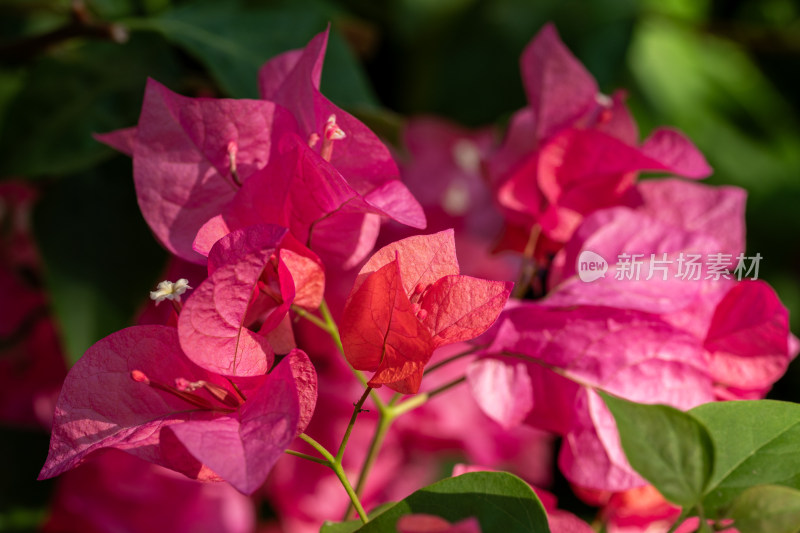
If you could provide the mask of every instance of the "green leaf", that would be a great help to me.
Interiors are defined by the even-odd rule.
[[[397,520],[404,515],[415,513],[423,513],[437,515],[451,522],[455,522],[471,517],[477,517],[483,532],[490,533],[498,531],[505,533],[550,533],[544,509],[530,486],[514,475],[503,472],[476,472],[446,479],[419,490],[386,510],[357,531],[361,533],[394,533]]]
[[[353,533],[357,531],[362,524],[361,520],[350,520],[345,522],[337,522],[325,521],[320,529],[320,533]]]
[[[800,489],[800,454],[797,449],[800,438],[800,404],[767,400],[753,401],[719,402],[706,404],[693,409],[689,412],[707,427],[715,446],[716,454],[714,471],[703,501],[704,508],[708,516],[721,516],[723,512],[743,490],[756,485],[771,484]]]
[[[360,519],[355,519],[342,522],[325,521],[320,529],[320,533],[355,533],[363,524]],[[387,509],[394,506],[396,502],[389,502],[380,505],[367,514],[369,518],[373,519]]]
[[[734,527],[741,533],[797,533],[800,529],[800,491],[786,487],[771,485],[764,485],[750,488],[741,493],[736,499],[726,515],[734,520]]]
[[[711,475],[714,461],[714,451],[710,437],[705,427],[690,415],[674,408],[662,405],[645,405],[632,402],[600,392],[603,399],[616,420],[623,449],[630,463],[636,471],[656,487],[666,499],[685,507],[693,506],[701,500]]]
[[[134,39],[124,45],[101,42],[93,42],[72,48],[56,56],[42,58],[31,67],[15,96],[7,105],[0,128],[0,176],[21,175],[26,177],[55,176],[83,171],[111,157],[112,151],[92,138],[92,134],[134,125],[137,120],[147,75],[157,76],[166,83],[171,83],[180,73],[169,45],[157,35]]]
[[[87,4],[91,12],[100,19],[105,20],[111,20],[125,16],[129,16],[136,11],[136,0],[88,0]]]
[[[74,363],[89,347],[102,337],[130,325],[136,311],[147,299],[148,293],[155,285],[166,255],[153,238],[139,213],[128,158],[118,157],[93,171],[56,182],[46,189],[34,212],[34,232],[45,265],[45,281],[69,361]]]
[[[237,1],[191,3],[169,11],[159,18],[130,20],[126,23],[130,28],[160,32],[169,40],[184,49],[207,68],[230,97],[243,98],[258,98],[257,71],[268,59],[287,50],[301,48],[317,33],[324,30],[331,19],[337,16],[335,9],[320,1],[305,0],[293,2],[276,2],[269,5],[252,5]],[[334,29],[331,34],[323,72],[322,91],[329,98],[341,106],[374,105],[375,99],[360,68],[346,45]]]
[[[467,125],[480,127],[527,105],[519,70],[519,57],[525,46],[546,22],[554,21],[567,44],[599,80],[601,87],[611,89],[610,81],[618,76],[623,65],[631,28],[639,3],[631,0],[545,0],[541,1],[519,0],[466,1],[452,0],[401,0],[391,3],[396,8],[389,14],[391,25],[384,37],[394,53],[385,57],[397,66],[394,70],[382,68],[382,78],[389,78],[391,107],[406,114],[431,113],[443,115]]]
[[[800,140],[792,108],[767,78],[748,52],[737,44],[681,22],[677,23],[664,17],[653,17],[638,24],[629,55],[631,70],[639,86],[664,119],[683,130],[699,147],[715,170],[717,182],[737,184],[747,188],[751,193],[760,194],[792,185],[800,168]]]

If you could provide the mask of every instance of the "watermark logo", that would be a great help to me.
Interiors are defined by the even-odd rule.
[[[584,282],[592,282],[602,277],[604,277],[608,269],[608,263],[603,257],[596,253],[591,251],[586,250],[581,252],[578,258],[577,268],[577,272],[580,280]]]
[[[675,254],[662,253],[658,254],[627,253],[621,252],[613,261],[613,279],[620,281],[648,281],[655,278],[665,281],[671,278],[686,281],[710,280],[714,281],[727,280],[758,279],[761,256],[758,252],[753,256],[746,256],[742,253],[737,255],[721,253],[697,254],[680,252]],[[576,267],[579,279],[584,282],[592,282],[605,277],[609,267],[608,263],[600,254],[586,250],[580,253]]]

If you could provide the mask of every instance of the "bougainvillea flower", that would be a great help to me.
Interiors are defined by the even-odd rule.
[[[797,353],[796,341],[789,331],[789,313],[772,288],[761,280],[748,280],[734,285],[724,296],[714,310],[704,341],[704,347],[708,351],[710,372],[717,387],[717,394],[722,399],[734,399],[741,398],[756,399],[764,397],[771,387],[786,371],[790,362]]]
[[[340,202],[321,219],[298,219],[296,211],[282,210],[272,216],[287,216],[307,226],[319,222],[319,251],[324,253],[326,244],[353,266],[369,253],[377,236],[378,216],[384,215],[417,228],[425,228],[425,219],[422,209],[398,178],[398,171],[386,147],[366,126],[327,100],[318,90],[323,58],[327,41],[327,31],[313,39],[305,49],[288,52],[267,63],[259,75],[264,100],[238,100],[182,97],[152,80],[148,82],[138,126],[96,136],[98,140],[133,157],[137,195],[144,217],[157,237],[168,250],[186,260],[201,263],[205,260],[192,247],[198,232],[209,220],[226,212],[240,188],[257,173],[269,166],[276,148],[276,140],[299,136],[301,150],[279,149],[292,161],[262,176],[258,186],[272,190],[288,184],[295,188],[304,185],[290,173],[296,170],[307,172],[305,152],[311,152],[331,167],[317,171],[321,180],[335,173],[334,189],[344,183],[366,206],[355,207],[346,201]],[[228,223],[232,230],[256,222],[277,222],[272,218],[257,217],[247,224]],[[338,235],[338,247],[324,236]],[[274,184],[275,175],[284,181]],[[297,235],[303,243],[307,236]]]
[[[412,514],[400,517],[397,522],[396,527],[398,533],[481,533],[480,525],[477,519],[473,517],[465,519],[453,524],[442,518],[434,515],[422,514]]]
[[[508,282],[487,281],[460,275],[452,229],[433,235],[410,237],[389,245],[376,252],[360,271],[343,311],[341,322],[342,339],[347,359],[355,368],[374,372],[369,385],[377,387],[385,384],[394,390],[408,394],[415,394],[420,386],[423,370],[435,348],[471,339],[481,334],[493,324],[508,299],[512,285]]]
[[[634,487],[642,482],[629,467],[619,446],[613,419],[598,396],[584,385],[606,388],[622,386],[614,392],[635,401],[658,402],[686,408],[703,400],[762,397],[797,353],[796,341],[788,330],[788,313],[772,290],[761,281],[727,279],[677,279],[675,270],[681,253],[742,253],[744,194],[733,188],[715,189],[666,179],[645,185],[637,208],[620,207],[599,211],[586,218],[565,248],[556,256],[551,273],[556,287],[542,302],[506,311],[492,338],[515,344],[537,364],[499,357],[506,349],[496,346],[486,352],[496,357],[477,361],[467,374],[473,393],[488,415],[512,426],[527,412],[526,421],[564,436],[559,465],[570,480],[583,486],[618,491]],[[608,259],[609,267],[604,277],[586,283],[576,275],[580,253],[588,250]],[[618,255],[642,253],[641,274],[630,279],[617,279]],[[628,348],[648,356],[621,372],[610,371]],[[659,274],[647,280],[652,253],[666,263],[666,280]],[[580,362],[558,356],[564,349],[580,355]],[[588,335],[599,339],[586,350],[580,339]],[[669,354],[669,368],[655,369],[666,364],[659,354]],[[533,402],[527,400],[524,390],[530,383]],[[731,235],[722,234],[720,227],[732,229]],[[613,382],[598,377],[602,374],[614,377]],[[638,374],[621,379],[634,368]],[[602,351],[614,339],[617,344]],[[682,353],[680,362],[671,359]],[[636,338],[625,338],[637,331]],[[495,403],[505,401],[501,409]]]
[[[681,508],[665,500],[655,487],[648,485],[620,492],[594,491],[573,485],[574,492],[580,499],[593,506],[602,507],[599,518],[603,523],[604,530],[610,533],[639,533],[643,532],[662,533],[673,531],[672,527],[681,514]],[[682,522],[674,531],[678,533],[692,533],[698,531],[698,519],[694,517]],[[738,533],[735,528],[727,527],[721,530],[725,533]],[[710,526],[716,525],[710,522]]]
[[[274,135],[297,129],[290,113],[271,102],[256,100],[240,100],[185,97],[174,93],[154,80],[148,80],[141,113],[137,127],[99,136],[99,140],[125,152],[132,150],[134,180],[139,204],[145,219],[160,242],[171,252],[186,260],[202,263],[205,259],[192,250],[192,244],[199,228],[232,200],[239,187],[256,171],[268,163]]]
[[[409,155],[399,159],[404,183],[425,209],[428,232],[436,232],[451,228],[455,231],[456,245],[461,257],[460,268],[465,275],[498,280],[515,280],[519,272],[519,257],[514,254],[490,254],[503,227],[503,217],[496,205],[481,169],[481,162],[494,148],[496,133],[494,128],[466,129],[454,123],[433,116],[424,116],[409,119],[403,131],[403,142]],[[408,227],[390,222],[382,227],[379,242],[380,246],[417,234]]]
[[[263,374],[271,367],[274,349],[266,335],[281,325],[292,303],[313,310],[320,305],[324,289],[324,273],[320,260],[311,252],[295,241],[285,228],[266,224],[258,224],[228,234],[215,243],[208,256],[208,277],[192,294],[186,302],[178,321],[181,345],[188,358],[207,370],[229,376],[254,376]]]
[[[349,267],[360,261],[372,250],[377,234],[381,216],[390,216],[390,212],[363,196],[349,184],[337,169],[313,150],[297,135],[287,134],[278,143],[272,157],[272,163],[245,183],[232,202],[223,212],[200,230],[195,243],[195,249],[200,251],[228,231],[257,223],[271,223],[287,227],[298,240],[327,259]]]
[[[287,52],[266,63],[259,73],[259,83],[262,98],[275,102],[290,110],[297,120],[301,137],[314,147],[318,146],[322,159],[329,161],[353,189],[370,204],[400,223],[421,229],[425,227],[425,217],[421,207],[399,179],[398,169],[386,146],[364,124],[332,103],[319,92],[322,65],[329,35],[327,30],[314,37],[304,49]],[[341,132],[334,144],[327,142],[334,131]],[[320,139],[317,143],[311,142],[315,135]],[[336,118],[331,125],[331,116]]]
[[[82,463],[92,452],[105,448],[116,448],[156,464],[175,470],[195,479],[207,480],[224,479],[242,493],[252,493],[261,485],[277,459],[309,422],[316,398],[316,374],[307,356],[298,350],[291,353],[267,375],[235,382],[200,368],[186,358],[180,348],[177,331],[167,326],[135,326],[114,333],[93,345],[68,373],[57,404],[49,455],[39,477],[43,479],[56,476]]]
[[[600,94],[593,78],[561,42],[553,26],[547,25],[529,44],[521,57],[521,69],[529,105],[513,117],[504,144],[486,163],[490,178],[497,190],[497,199],[505,211],[509,228],[505,245],[523,250],[533,227],[539,227],[547,245],[555,249],[568,240],[584,216],[598,209],[625,204],[627,192],[635,181],[637,172],[647,170],[671,173],[692,178],[703,178],[712,172],[703,157],[689,141],[678,132],[667,129],[657,130],[639,147],[636,128],[623,104],[621,95],[610,98]],[[519,242],[512,242],[516,234]]]
[[[583,486],[608,490],[623,490],[644,484],[642,480],[627,464],[612,417],[592,388],[596,387],[635,401],[666,404],[685,409],[715,399],[705,360],[705,352],[699,340],[648,313],[587,306],[570,309],[554,309],[531,303],[506,310],[491,334],[492,343],[486,351],[519,373],[515,366],[520,361],[525,364],[531,390],[514,389],[517,394],[534,395],[526,422],[564,436],[559,462],[561,469],[569,480]],[[475,390],[487,392],[479,384],[485,372],[496,372],[493,367],[479,366],[466,375]],[[498,398],[498,394],[484,394],[475,398],[489,416],[498,416],[492,405]]]
[[[641,531],[651,527],[663,526],[663,531],[667,531],[672,524],[680,516],[680,508],[666,501],[660,493],[651,484],[624,491],[611,493],[599,491],[592,491],[575,487],[576,494],[583,500],[590,504],[602,507],[600,515],[608,530],[615,533],[623,533],[627,531]]]
[[[124,531],[132,533],[150,533],[154,531],[169,531],[175,533],[253,533],[256,523],[254,502],[225,483],[199,483],[165,468],[146,462],[127,453],[111,449],[96,455],[81,466],[64,474],[59,480],[47,519],[41,530],[45,533],[67,533],[77,531],[85,533],[105,533],[111,531]]]
[[[170,280],[187,279],[191,287],[197,287],[207,278],[208,272],[207,266],[189,262],[174,256],[170,256],[165,267],[157,279]],[[157,305],[154,300],[148,299],[140,310],[134,322],[137,325],[166,325],[177,327],[178,315],[176,306],[170,305]]]
[[[651,253],[675,252],[720,253],[735,257],[744,251],[745,231],[745,191],[737,187],[725,186],[715,187],[673,178],[648,180],[638,183],[629,192],[628,209],[599,212],[587,217],[570,240],[556,256],[550,269],[548,282],[550,289],[575,273],[580,251],[588,249],[597,252],[610,263],[614,263],[619,253],[643,253],[647,259]],[[639,224],[648,231],[639,231]]]
[[[644,202],[635,209],[621,207],[597,212],[587,217],[572,239],[556,256],[551,273],[555,288],[542,303],[555,307],[596,305],[654,313],[670,324],[693,335],[703,344],[718,399],[761,398],[786,369],[797,351],[788,326],[788,312],[772,289],[761,280],[735,280],[736,276],[728,273],[737,263],[737,257],[744,252],[744,192],[734,187],[713,187],[674,180],[656,180],[636,185]],[[698,276],[680,276],[681,260],[691,253],[708,261],[709,256],[723,256],[724,277],[707,279],[707,272],[700,272]],[[604,277],[585,284],[576,275],[580,255],[587,249],[609,259],[609,268]],[[640,275],[620,280],[619,269],[631,266],[616,261],[621,253],[642,255]],[[654,269],[653,276],[648,275],[651,266],[665,269],[663,273]]]
[[[719,248],[713,251],[734,256],[745,251],[745,207],[747,194],[744,189],[732,186],[711,186],[679,179],[651,179],[638,182],[632,194],[635,199],[631,205],[639,212],[643,212],[656,219],[688,232],[699,232],[712,237],[717,241]]]

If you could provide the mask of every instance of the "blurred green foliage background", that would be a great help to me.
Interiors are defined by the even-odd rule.
[[[34,228],[44,262],[44,280],[69,358],[74,361],[97,339],[128,325],[147,290],[155,286],[166,257],[138,214],[129,160],[93,140],[91,134],[136,124],[147,76],[157,79],[173,90],[189,96],[257,97],[256,71],[266,59],[287,49],[301,47],[330,21],[332,34],[321,87],[327,96],[394,141],[406,116],[437,114],[469,126],[503,123],[525,103],[518,67],[520,51],[544,23],[553,20],[566,43],[596,77],[605,93],[624,87],[644,137],[656,125],[674,125],[694,140],[716,171],[708,183],[737,185],[748,189],[748,255],[762,254],[760,277],[770,282],[790,309],[794,332],[800,331],[800,127],[800,0],[288,0],[284,1],[98,0],[1,0],[0,5],[0,179],[34,180],[43,193],[34,214]],[[46,454],[47,436],[6,429],[0,435],[0,455],[19,458],[0,479],[0,531],[23,530],[38,520],[46,503],[49,484],[32,482]],[[774,397],[800,402],[800,370],[797,363],[773,391]]]

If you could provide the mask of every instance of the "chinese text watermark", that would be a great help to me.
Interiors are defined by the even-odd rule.
[[[698,254],[681,252],[677,254],[659,253],[646,254],[636,253],[631,254],[623,252],[617,255],[614,265],[614,279],[635,281],[657,279],[665,281],[671,278],[690,281],[713,280],[711,281],[727,280],[758,279],[759,267],[762,257],[758,252],[753,256],[746,256],[743,252],[737,255],[722,253]],[[587,250],[580,253],[576,266],[579,278],[585,282],[591,282],[605,276],[609,268],[608,262],[599,254]]]

